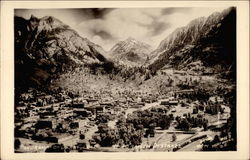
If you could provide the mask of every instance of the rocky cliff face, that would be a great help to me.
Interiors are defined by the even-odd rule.
[[[116,44],[111,50],[110,53],[113,60],[121,64],[124,64],[130,66],[140,66],[144,64],[148,58],[151,51],[152,51],[152,47],[149,45],[138,41],[133,38],[130,37],[124,41],[121,41]]]
[[[106,52],[101,47],[93,43],[87,39],[80,36],[76,32],[56,18],[50,16],[39,19],[33,16],[28,20],[24,19],[20,17],[15,17],[15,67],[17,75],[16,83],[23,83],[28,80],[28,81],[36,84],[40,84],[48,80],[50,76],[73,68],[80,65],[87,65],[95,63],[101,64],[107,62],[107,59],[103,56]]]
[[[201,66],[206,67],[213,67],[215,72],[228,71],[235,73],[236,69],[236,8],[229,8],[220,13],[216,12],[211,15],[207,18],[203,17],[196,19],[190,22],[187,26],[177,29],[165,39],[162,41],[158,47],[152,54],[151,60],[149,62],[149,68],[152,70],[158,70],[167,65],[167,66],[174,67],[178,69],[182,69],[188,67],[191,63],[203,65]]]

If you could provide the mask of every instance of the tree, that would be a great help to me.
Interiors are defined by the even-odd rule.
[[[79,151],[77,152],[83,152],[84,150],[85,148],[86,150],[87,144],[86,146],[86,142],[81,142],[79,143],[78,143],[75,145],[77,150]]]
[[[181,107],[185,107],[185,103],[183,102],[181,102]]]
[[[64,152],[64,145],[62,144],[53,144],[53,145],[45,150],[45,152]]]
[[[149,137],[154,137],[155,133],[155,130],[154,130],[156,126],[156,123],[150,123],[149,127],[146,132],[146,138],[149,134],[151,136]]]
[[[159,126],[163,129],[168,129],[170,125],[171,121],[171,120],[170,116],[165,115],[161,116],[161,117],[159,121]]]
[[[208,126],[207,122],[203,122],[203,126],[205,132],[206,130],[207,132]]]
[[[198,109],[197,108],[193,108],[193,114],[197,114],[198,113]]]
[[[111,121],[111,116],[108,114],[101,114],[96,117],[96,122],[97,124],[102,123],[107,123],[110,119]]]
[[[142,138],[144,133],[143,129],[143,126],[142,125],[138,125],[141,126],[138,128],[141,128],[142,126],[142,129],[134,128],[134,127],[133,123],[122,123],[117,126],[119,138],[117,139],[120,139],[119,143],[122,143],[120,141],[122,140],[123,145],[124,144],[130,146],[128,147],[132,147],[136,145],[140,145],[142,142]]]
[[[117,132],[113,129],[109,128],[107,124],[100,124],[98,127],[98,131],[100,134],[100,138],[99,143],[101,146],[105,146],[106,147],[111,146],[117,142],[118,138]]]
[[[99,133],[103,133],[107,132],[108,128],[108,125],[104,123],[100,123],[98,126],[98,131]]]
[[[140,145],[142,143],[142,139],[143,131],[141,130],[136,130],[138,131],[134,131],[131,135],[130,137],[131,145],[130,143],[131,147],[132,147],[136,145]]]
[[[71,147],[69,145],[65,150],[66,152],[70,152],[71,151]]]
[[[173,133],[172,138],[172,142],[176,141],[177,138],[175,133]]]
[[[186,118],[185,118],[181,120],[178,124],[176,128],[178,128],[182,130],[186,130],[186,131],[190,129],[191,125],[190,124],[187,120]]]
[[[21,144],[21,141],[19,139],[15,139],[14,143],[14,147],[15,149],[19,149]]]
[[[220,139],[218,135],[215,135],[214,139],[212,141],[213,144],[220,142]]]
[[[80,134],[79,138],[81,139],[85,139],[85,135],[84,134]]]

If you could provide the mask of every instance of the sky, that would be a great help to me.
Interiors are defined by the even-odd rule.
[[[130,37],[148,44],[155,48],[159,45],[161,41],[177,28],[185,26],[192,20],[201,17],[206,17],[215,12],[220,12],[227,8],[215,8],[193,7],[170,7],[166,8],[88,8],[54,9],[15,9],[15,15],[28,19],[33,15],[39,18],[46,16],[51,16],[55,17],[71,27],[73,29],[77,31],[80,35],[101,46],[108,52],[117,42],[122,41]]]

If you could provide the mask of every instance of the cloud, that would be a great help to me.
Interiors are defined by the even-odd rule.
[[[104,40],[111,41],[115,41],[112,43],[99,44],[103,46],[107,50],[108,50],[118,41],[124,40],[128,37],[133,37],[139,40],[143,40],[148,32],[149,32],[149,29],[145,26],[139,25],[139,23],[145,25],[150,25],[153,21],[152,17],[150,17],[147,15],[141,12],[141,10],[135,9],[115,9],[117,10],[113,10],[107,14],[105,16],[103,19],[96,19],[88,20],[83,22],[77,26],[77,30],[81,32],[81,34],[87,36],[90,40],[95,36],[99,36]]]
[[[147,28],[148,30],[148,36],[158,36],[156,35],[160,34],[165,30],[166,30],[171,27],[171,24],[167,22],[161,22],[157,20],[154,20],[153,22],[147,25],[142,24],[138,23],[140,25]]]
[[[160,34],[165,30],[166,30],[171,27],[171,24],[169,23],[165,23],[156,21],[153,25],[153,28],[151,32],[151,35],[155,36]]]
[[[99,30],[101,31],[94,31],[92,32],[96,35],[98,35],[103,39],[113,39],[113,36],[109,33],[103,30]]]
[[[177,7],[179,8],[174,7],[170,7],[168,8],[162,9],[161,13],[163,14],[161,15],[169,15],[177,12],[180,13],[187,13],[191,11],[193,9],[189,7],[190,8],[186,7]]]
[[[182,7],[176,8],[170,7],[172,8],[122,8],[110,10],[104,14],[101,18],[92,19],[84,21],[77,26],[77,29],[82,35],[104,47],[107,51],[115,45],[119,41],[125,40],[129,37],[132,37],[138,40],[149,44],[156,48],[163,39],[164,39],[172,32],[177,28],[187,25],[190,21],[196,18],[203,16],[208,16],[215,11],[220,11],[224,8],[186,8]],[[93,37],[95,37],[98,36],[102,39],[98,39],[98,43]],[[103,40],[103,42],[100,41]]]
[[[87,17],[89,19],[100,19],[104,18],[106,14],[107,14],[113,10],[115,9],[113,8],[83,8],[81,9],[70,9],[74,12],[75,12],[80,15],[84,17]]]
[[[77,26],[77,30],[81,32],[81,34],[85,36],[90,39],[96,36],[100,36],[103,40],[111,42],[111,43],[100,44],[107,50],[113,47],[113,45],[119,41],[127,39],[129,37],[133,37],[138,40],[148,43],[150,42],[151,37],[161,33],[170,26],[170,23],[157,21],[156,17],[160,16],[162,10],[158,9],[137,9],[127,8],[125,9],[117,9],[110,11],[101,19],[94,19],[88,20],[83,22]]]
[[[45,16],[53,16],[59,19],[65,23],[66,23],[72,27],[73,27],[84,21],[94,19],[100,19],[104,18],[106,14],[115,9],[109,8],[74,8],[72,9],[15,9],[15,12],[14,12],[16,16],[20,16],[26,19],[29,19],[32,14],[39,18],[41,18]]]
[[[78,32],[82,37],[86,37],[91,41],[98,44],[108,51],[119,41],[127,39],[128,37],[132,37],[138,40],[149,44],[155,48],[159,45],[160,42],[164,39],[172,32],[177,28],[187,25],[190,21],[196,18],[204,16],[206,17],[216,11],[221,11],[227,7],[217,8],[195,7],[170,7],[166,8],[94,8],[60,9],[23,9],[15,10],[15,14],[23,17],[29,20],[31,13],[39,18],[49,15],[53,16],[59,19],[63,22],[70,26]]]

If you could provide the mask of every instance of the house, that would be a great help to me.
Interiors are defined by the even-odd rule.
[[[73,110],[69,109],[65,110],[67,109],[62,109],[60,110],[58,111],[60,112],[57,112],[58,117],[62,118],[66,118],[72,116],[73,116],[74,112],[73,114]]]
[[[174,92],[174,94],[177,98],[178,97],[184,94],[192,94],[196,91],[192,89],[186,89],[184,90],[179,90]]]
[[[53,127],[52,122],[51,120],[41,120],[37,121],[37,123],[35,124],[35,128],[38,129],[44,129],[48,128],[52,129],[52,125]]]
[[[76,145],[76,150],[79,150],[77,151],[82,152],[84,150],[89,148],[89,145],[88,145],[86,140],[80,140]]]
[[[16,106],[16,110],[19,111],[24,110],[28,107],[24,106]]]
[[[176,109],[172,109],[171,112],[176,112]]]
[[[178,101],[176,100],[170,100],[169,103],[169,105],[178,105]]]
[[[141,102],[137,103],[137,105],[145,106],[145,103],[144,102]]]
[[[78,104],[73,104],[69,105],[70,107],[75,108],[84,108],[84,106],[87,106],[83,103],[76,103]]]
[[[118,112],[122,111],[122,108],[120,107],[115,107],[114,110],[114,112]]]
[[[113,103],[111,102],[101,102],[100,105],[103,106],[109,106],[109,107],[113,106]]]
[[[91,115],[90,112],[89,113],[86,109],[82,108],[75,108],[73,111],[73,116],[76,117],[80,116],[85,117],[87,117]]]
[[[78,121],[79,125],[79,128],[81,128],[87,125],[88,120],[80,120]]]
[[[96,111],[95,106],[87,106],[83,108],[86,109],[86,110],[91,112],[92,114],[96,114]]]
[[[221,97],[217,96],[213,96],[209,98],[209,101],[213,103],[223,103],[223,99]]]
[[[41,117],[39,118],[44,118],[55,117],[57,113],[54,111],[47,111],[45,110],[44,112],[40,112],[37,114]]]
[[[81,104],[85,104],[85,106],[88,102],[85,98],[81,97],[77,97],[79,98],[74,98],[73,101],[73,103]]]
[[[97,105],[98,104],[98,100],[96,99],[88,99],[85,101],[87,101],[89,105]]]
[[[141,97],[137,97],[136,101],[139,103],[142,102],[142,98]]]
[[[24,93],[20,95],[20,98],[25,101],[30,100],[28,99],[33,98],[33,95],[31,93]]]
[[[142,108],[144,106],[140,104],[135,104],[130,107],[132,108]]]
[[[105,107],[103,106],[95,106],[96,114],[102,113],[105,112]]]
[[[123,103],[126,104],[127,102],[126,98],[119,98],[117,102],[119,103]]]
[[[67,100],[66,98],[64,102],[67,104],[72,103],[72,99],[67,98]]]
[[[62,143],[71,139],[72,139],[73,136],[68,134],[53,134],[52,136],[44,137],[43,136],[44,139],[43,140],[48,142],[57,143]]]
[[[160,100],[160,105],[168,105],[169,103],[169,99],[164,99]]]
[[[79,127],[79,122],[71,122],[69,125],[70,128],[73,129],[78,129]]]

